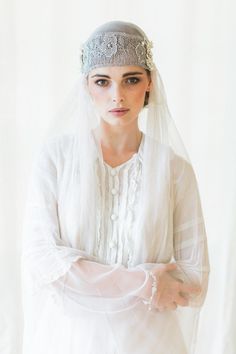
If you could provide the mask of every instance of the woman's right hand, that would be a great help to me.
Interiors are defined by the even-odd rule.
[[[157,268],[152,269],[152,274],[156,277],[157,281],[157,292],[153,299],[152,306],[161,312],[167,310],[175,310],[179,306],[187,306],[190,304],[188,299],[190,294],[196,294],[200,292],[200,287],[192,284],[186,284],[182,281],[174,278],[169,272],[176,270],[178,264],[174,263],[170,263],[168,264],[159,264]]]

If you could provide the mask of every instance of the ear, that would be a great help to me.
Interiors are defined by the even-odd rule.
[[[149,92],[152,88],[152,83],[151,79],[150,79],[147,90],[145,91]]]

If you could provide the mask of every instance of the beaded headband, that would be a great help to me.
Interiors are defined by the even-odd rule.
[[[93,69],[98,67],[107,66],[137,65],[149,70],[152,71],[154,68],[153,56],[151,50],[153,46],[151,41],[139,35],[130,34],[123,32],[102,32],[88,39],[83,45],[81,49],[81,69],[82,73],[86,74]]]

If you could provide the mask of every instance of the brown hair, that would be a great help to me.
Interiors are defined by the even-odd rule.
[[[150,95],[149,91],[146,91],[144,103],[144,107],[148,105],[149,99],[149,93]],[[151,74],[149,70],[147,69],[145,69],[146,72],[149,79],[151,80]]]

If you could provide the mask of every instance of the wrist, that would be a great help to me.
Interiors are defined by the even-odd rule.
[[[153,271],[148,271],[149,280],[147,284],[146,294],[144,291],[143,295],[145,296],[143,302],[144,304],[148,306],[148,310],[151,310],[153,305],[153,302],[157,292],[157,285],[158,287],[157,277],[151,272]]]

